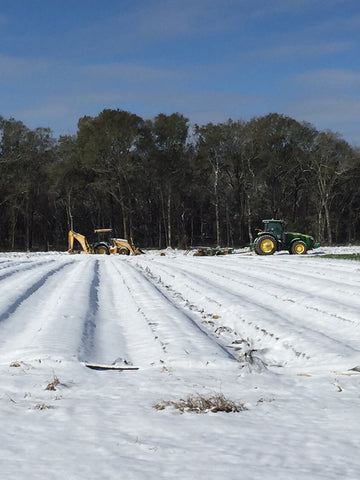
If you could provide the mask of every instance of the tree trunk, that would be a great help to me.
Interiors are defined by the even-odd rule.
[[[219,169],[215,167],[214,172],[214,191],[215,211],[216,232],[216,240],[217,246],[220,246],[220,227],[219,212],[219,208],[218,187],[218,181]]]
[[[190,237],[190,245],[193,245],[194,235],[194,220],[193,215],[191,212],[191,217],[190,230],[191,228]]]
[[[332,245],[333,241],[332,237],[332,233],[330,219],[329,208],[326,202],[324,205],[325,219],[326,219],[327,235],[329,244]]]
[[[12,207],[11,209],[10,228],[10,246],[11,250],[14,250],[15,248],[15,232],[17,220],[17,215],[15,207]]]
[[[204,238],[204,225],[203,212],[203,208],[201,205],[200,218],[200,234],[201,242],[203,242]]]
[[[168,234],[167,229],[168,225],[166,219],[166,214],[165,210],[164,197],[162,189],[160,191],[161,199],[161,203],[162,217],[164,229],[165,239],[166,247],[170,246],[169,245],[168,242]]]
[[[319,242],[323,242],[324,238],[322,224],[323,224],[322,213],[322,205],[319,209],[318,214],[318,222],[317,229],[318,231],[317,236],[319,240]]]
[[[248,193],[247,198],[247,206],[248,230],[249,240],[251,244],[253,242],[252,225],[252,217],[250,200],[250,196]]]
[[[162,217],[160,214],[158,221],[158,248],[161,249],[162,247]]]
[[[73,223],[73,219],[71,205],[71,193],[69,192],[67,196],[66,203],[66,208],[68,223],[68,228],[71,230],[75,229],[74,228]]]
[[[229,210],[228,204],[226,204],[226,230],[227,242],[227,246],[233,246],[232,243],[232,236],[230,219]]]
[[[126,215],[126,210],[123,197],[122,196],[120,201],[122,214],[123,232],[123,238],[125,238],[125,240],[128,236],[127,228]]]
[[[167,246],[171,247],[172,243],[172,237],[171,218],[171,187],[169,187],[168,197],[167,202],[167,230],[168,234],[167,243],[168,244]]]
[[[25,248],[28,253],[30,250],[30,209],[29,200],[27,197],[25,208]]]

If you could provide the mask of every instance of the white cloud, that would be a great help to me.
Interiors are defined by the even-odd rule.
[[[360,26],[360,15],[351,15],[343,18],[339,18],[328,20],[323,21],[321,20],[314,26],[308,29],[314,32],[330,34],[332,35],[340,33],[350,34],[354,29],[356,34]]]
[[[234,0],[184,0],[180,1],[164,0],[159,0],[154,2],[144,2],[144,7],[138,7],[130,12],[119,15],[116,19],[117,24],[123,28],[123,35],[130,32],[135,41],[140,37],[142,41],[151,40],[158,40],[165,41],[172,38],[181,37],[197,37],[207,34],[213,34],[223,32],[238,28],[245,18],[242,14],[244,1]],[[251,12],[255,8],[252,3]]]
[[[296,101],[287,104],[282,108],[284,113],[300,121],[307,121],[311,123],[321,130],[329,129],[335,132],[339,132],[348,142],[360,145],[360,130],[354,129],[354,125],[360,124],[360,98],[330,95],[319,96],[315,96],[298,98]]]
[[[19,58],[2,55],[0,55],[0,80],[23,77],[29,75],[40,74],[47,70],[53,63],[40,58]]]
[[[354,43],[349,41],[329,42],[308,42],[301,40],[295,43],[293,39],[290,44],[288,43],[279,44],[265,49],[259,50],[256,54],[267,59],[277,59],[282,60],[297,57],[311,57],[329,55],[344,52],[354,47]]]
[[[172,79],[177,77],[180,73],[180,69],[177,70],[152,67],[136,64],[110,63],[104,64],[90,65],[79,67],[79,72],[94,76],[106,78],[111,77],[117,77],[124,80],[137,81],[145,82],[151,80]]]
[[[298,84],[304,86],[310,86],[314,88],[341,89],[345,89],[350,87],[354,87],[358,88],[360,81],[360,71],[349,70],[345,69],[324,69],[314,71],[306,72],[292,76],[291,78]]]
[[[303,98],[293,103],[288,105],[288,110],[296,111],[296,115],[302,117],[309,119],[311,116],[312,122],[327,123],[332,124],[344,121],[355,120],[360,120],[360,98],[350,98],[338,96],[324,96],[322,97],[313,97],[306,99]]]

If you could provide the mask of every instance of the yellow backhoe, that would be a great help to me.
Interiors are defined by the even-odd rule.
[[[104,254],[108,255],[110,254],[131,255],[129,254],[138,255],[145,253],[138,248],[136,248],[131,238],[129,242],[128,240],[119,238],[111,238],[108,240],[99,240],[93,244],[89,244],[85,236],[70,230],[68,234],[68,253],[72,254],[75,253],[80,253],[80,251],[74,249],[74,240],[77,240],[85,254]],[[113,229],[97,229],[93,231],[99,235],[110,234]]]

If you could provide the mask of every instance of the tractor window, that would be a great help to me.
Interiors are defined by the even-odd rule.
[[[279,223],[271,223],[270,222],[268,231],[274,234],[275,236],[280,237],[282,234],[282,225]]]

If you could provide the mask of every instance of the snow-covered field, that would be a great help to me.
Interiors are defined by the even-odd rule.
[[[138,257],[50,254],[0,254],[0,470],[2,479],[116,479],[133,480],[171,479],[192,480],[227,479],[271,480],[360,479],[360,459],[358,450],[360,399],[360,373],[351,369],[360,365],[360,262],[319,258],[323,252],[360,252],[360,247],[321,248],[305,256],[294,256],[284,253],[262,258],[248,252],[216,257],[197,257],[177,251],[150,252]],[[163,402],[176,402],[191,395],[212,396],[218,393],[247,407],[238,413],[183,413]],[[99,371],[86,368],[85,362],[137,366],[139,370]],[[154,409],[155,404],[165,405],[163,410]]]

